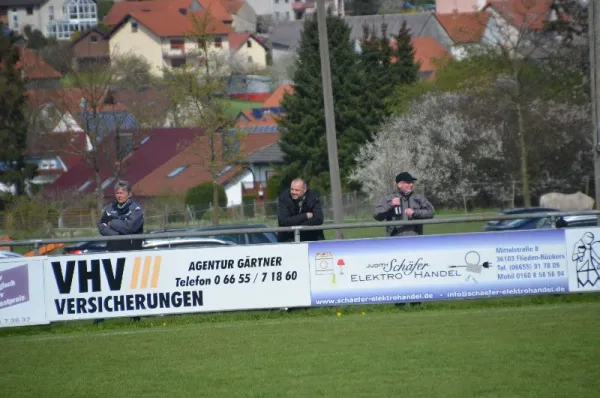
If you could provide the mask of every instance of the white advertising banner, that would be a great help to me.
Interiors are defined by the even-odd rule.
[[[45,285],[47,317],[49,321],[187,313],[311,306],[307,260],[308,244],[264,245],[109,253],[90,255],[51,257],[46,259],[46,272]]]
[[[25,257],[27,258],[10,259],[0,261],[0,327],[11,327],[31,325],[47,324],[44,301],[44,279],[43,258],[34,259]]]
[[[569,288],[564,234],[564,230],[545,230],[516,232],[440,235],[356,240],[350,241],[330,241],[310,242],[309,247],[312,305],[318,306],[426,301],[469,298],[511,296],[568,292]]]
[[[572,292],[579,292],[600,291],[600,228],[587,228],[567,229],[565,237],[569,275],[569,290]]]

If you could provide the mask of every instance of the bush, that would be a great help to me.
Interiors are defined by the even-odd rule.
[[[198,210],[205,210],[209,208],[212,202],[213,194],[213,186],[210,181],[189,189],[186,194],[185,201],[185,205],[194,206]],[[216,188],[218,189],[219,207],[225,207],[227,204],[227,197],[224,188],[220,185]]]
[[[267,182],[266,193],[266,200],[273,201],[277,199],[282,189],[282,183],[281,176],[276,174],[270,177]]]
[[[22,196],[20,197],[15,197],[13,201],[6,212],[5,227],[13,237],[21,237],[34,232],[41,237],[50,236],[53,228],[57,226],[59,213],[57,209],[42,202]]]
[[[255,211],[255,207],[254,205],[257,198],[258,197],[254,194],[246,194],[242,196],[242,203],[243,213],[245,217],[249,218],[253,218],[256,216]]]

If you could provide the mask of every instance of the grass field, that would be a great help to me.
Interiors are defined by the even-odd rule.
[[[234,99],[230,101],[230,106],[228,110],[229,117],[230,116],[237,116],[238,113],[246,109],[258,107],[262,107],[264,103],[258,102],[253,102]]]
[[[516,397],[559,396],[596,397],[600,386],[597,368],[600,351],[600,295],[573,295],[558,297],[463,301],[403,309],[385,305],[377,306],[303,310],[289,313],[279,311],[154,318],[146,319],[137,324],[115,320],[97,328],[88,321],[8,332],[3,330],[0,339],[3,357],[0,381],[6,396],[217,396],[269,397],[306,396]]]

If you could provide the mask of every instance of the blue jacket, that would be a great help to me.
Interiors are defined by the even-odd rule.
[[[103,209],[100,219],[97,225],[101,235],[106,236],[123,235],[142,234],[144,230],[143,228],[144,222],[143,212],[141,206],[131,199],[130,199],[121,206],[115,201]],[[129,239],[131,240],[107,241],[107,251],[118,251],[139,250],[142,246],[142,240],[138,239]]]

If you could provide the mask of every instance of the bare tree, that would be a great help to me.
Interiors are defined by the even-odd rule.
[[[60,150],[80,157],[93,172],[93,180],[97,197],[97,207],[99,211],[104,204],[102,169],[110,166],[112,176],[117,180],[123,173],[127,165],[126,159],[139,141],[145,137],[147,128],[162,126],[162,122],[153,117],[157,113],[152,111],[152,105],[147,102],[116,102],[113,90],[138,78],[145,64],[124,60],[120,62],[115,62],[110,65],[100,64],[87,65],[86,68],[71,68],[67,74],[68,88],[35,93],[36,98],[30,108],[29,116],[31,131],[31,138],[37,141],[37,146],[46,151]],[[116,55],[113,59],[121,60]]]
[[[183,125],[200,127],[204,134],[195,145],[198,163],[209,170],[213,187],[212,214],[212,224],[219,225],[219,207],[218,192],[219,180],[224,169],[241,158],[243,137],[234,130],[235,117],[228,111],[230,104],[227,95],[227,77],[231,72],[229,54],[225,54],[216,44],[215,33],[211,13],[188,13],[192,28],[185,38],[186,45],[196,49],[188,52],[193,55],[187,58],[196,60],[177,68],[164,67],[165,82],[168,86],[172,101],[177,107],[176,115],[185,114],[185,118],[179,118]]]
[[[561,98],[569,98],[574,90],[579,90],[582,78],[581,71],[568,65],[566,53],[567,49],[560,36],[547,28],[547,16],[550,15],[549,2],[542,0],[519,0],[508,2],[495,2],[479,16],[480,21],[486,28],[481,43],[466,50],[465,57],[456,67],[447,69],[438,74],[439,85],[443,86],[448,84],[456,89],[472,92],[486,92],[489,98],[493,98],[494,107],[504,106],[503,110],[507,123],[514,123],[514,136],[515,148],[518,154],[519,178],[525,206],[531,206],[530,171],[530,163],[531,149],[536,139],[532,133],[536,122],[530,113],[532,103],[540,99]],[[456,78],[462,73],[461,79]]]

